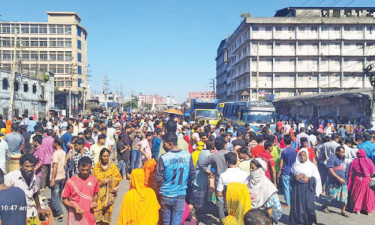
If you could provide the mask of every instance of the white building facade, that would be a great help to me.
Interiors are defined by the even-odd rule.
[[[369,81],[363,74],[363,68],[375,62],[375,8],[285,8],[277,12],[273,18],[245,18],[233,34],[220,44],[216,61],[217,65],[217,94],[220,101],[259,100],[263,100],[265,95],[276,98],[348,89],[370,87]]]
[[[36,76],[32,77],[27,75],[21,74],[16,73],[15,79],[14,92],[14,116],[20,116],[23,114],[30,116],[36,115],[39,118],[49,116],[49,111],[54,109],[54,76],[51,74],[48,75],[46,80]],[[0,115],[1,113],[5,119],[9,117],[11,86],[10,88],[11,80],[11,73],[8,71],[0,70],[0,80],[2,84],[0,91]]]

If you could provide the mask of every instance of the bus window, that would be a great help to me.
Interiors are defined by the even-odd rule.
[[[241,109],[239,116],[240,121],[241,120],[244,120],[244,109]],[[241,108],[242,108],[242,107],[241,106]]]

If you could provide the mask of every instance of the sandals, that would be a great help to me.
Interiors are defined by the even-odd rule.
[[[64,217],[65,216],[61,215],[57,217],[56,218],[57,222],[62,223],[64,219]]]
[[[351,217],[350,214],[349,214],[346,212],[341,212],[341,215],[347,218],[350,218]]]

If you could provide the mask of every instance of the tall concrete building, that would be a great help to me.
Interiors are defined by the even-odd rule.
[[[342,8],[292,7],[278,10],[273,18],[260,18],[246,17],[232,35],[220,43],[217,53],[216,63],[217,93],[218,98],[222,101],[255,100],[262,100],[266,96],[272,96],[276,98],[338,90],[371,87],[367,77],[363,75],[363,68],[375,62],[375,8]]]
[[[33,71],[47,71],[55,74],[55,86],[60,90],[68,89],[71,87],[73,92],[82,92],[81,84],[87,82],[87,47],[86,43],[87,37],[87,32],[84,27],[80,24],[81,19],[77,13],[73,12],[47,12],[48,18],[48,22],[0,22],[0,68],[4,70],[10,70],[13,59],[14,50],[16,50],[16,57],[18,66],[18,70],[28,73],[33,73]],[[17,46],[15,49],[15,40],[17,38]]]

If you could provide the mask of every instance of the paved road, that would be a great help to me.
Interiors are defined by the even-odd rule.
[[[317,207],[317,215],[319,224],[336,225],[359,225],[357,224],[366,225],[375,225],[375,215],[369,216],[361,214],[362,215],[351,214],[351,218],[345,218],[340,215],[340,209],[333,207],[329,208],[334,212],[328,215],[320,211],[321,207],[322,200],[318,199],[316,203]],[[121,181],[118,196],[115,203],[112,216],[113,220],[112,224],[116,224],[117,219],[120,212],[121,205],[124,194],[128,191],[129,187],[129,182],[125,180]],[[219,224],[216,215],[216,210],[214,206],[207,209],[208,214],[202,216],[200,225],[214,225]],[[284,214],[279,224],[289,224],[288,221],[289,209],[283,208]],[[64,225],[68,222],[66,218],[64,218],[64,223],[59,223],[55,222],[55,224],[60,225]],[[49,191],[47,188],[46,195],[49,195]],[[283,196],[280,196],[281,201],[283,201]],[[64,209],[65,215],[67,211]]]

